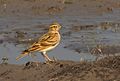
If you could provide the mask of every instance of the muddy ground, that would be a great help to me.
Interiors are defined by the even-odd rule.
[[[116,10],[120,8],[120,4],[119,0],[50,0],[52,1],[46,0],[0,0],[0,16],[7,16],[5,15],[10,16],[41,16],[45,15],[43,16],[54,15],[63,15],[61,16],[65,15],[69,16],[69,15],[86,16],[99,16],[103,15],[107,13],[114,13],[114,10]]]
[[[0,57],[1,61],[0,68],[0,81],[120,81],[120,0],[0,0]],[[50,24],[54,21],[58,21],[62,26],[62,28],[60,31],[62,38],[60,45],[54,52],[49,52],[50,57],[56,56],[54,57],[58,59],[58,61],[51,63],[47,64],[43,63],[43,58],[38,57],[40,63],[36,64],[32,59],[24,58],[18,62],[15,61],[15,58],[25,49],[31,44],[37,40],[41,35],[47,32],[49,24]],[[8,64],[3,63],[4,58],[2,57],[7,57]]]
[[[96,61],[92,62],[82,61],[78,62],[70,61],[59,61],[52,63],[47,64],[43,63],[37,63],[37,64],[34,62],[29,62],[23,65],[4,64],[0,64],[0,81],[120,81],[120,56],[115,56],[113,57],[109,57]]]

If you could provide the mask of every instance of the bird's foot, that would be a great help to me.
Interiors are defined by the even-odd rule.
[[[45,58],[45,64],[48,64],[55,63],[57,60],[54,56],[53,59],[47,58]]]
[[[50,64],[56,62],[53,60],[49,60],[44,62],[46,63],[44,64]]]

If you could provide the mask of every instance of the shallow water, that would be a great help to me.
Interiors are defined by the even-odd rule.
[[[60,45],[52,51],[48,52],[48,54],[52,59],[54,55],[54,57],[60,60],[70,60],[79,61],[82,59],[80,58],[87,60],[94,60],[95,58],[95,56],[91,55],[89,52],[89,48],[93,47],[97,44],[114,45],[119,45],[120,43],[120,32],[118,29],[115,33],[114,30],[114,26],[112,29],[102,30],[98,25],[96,28],[90,29],[85,29],[78,31],[71,30],[71,27],[75,26],[84,25],[94,25],[99,24],[99,23],[108,21],[113,22],[119,22],[120,24],[120,17],[119,19],[118,15],[114,15],[114,17],[111,13],[110,16],[104,16],[106,15],[99,17],[87,17],[85,18],[77,16],[68,16],[50,17],[44,17],[32,18],[8,17],[4,17],[0,18],[0,38],[1,42],[0,47],[0,58],[4,57],[4,56],[9,58],[9,63],[15,63],[19,64],[24,63],[28,61],[44,61],[43,57],[39,54],[41,53],[36,52],[37,57],[35,58],[34,59],[28,56],[27,56],[23,58],[19,61],[16,61],[15,59],[26,47],[27,49],[28,43],[27,45],[16,43],[17,38],[13,38],[16,36],[16,31],[20,31],[25,32],[27,33],[25,37],[31,39],[39,37],[39,32],[41,36],[46,30],[42,29],[44,27],[34,28],[34,27],[38,25],[47,25],[47,26],[54,21],[55,21],[59,22],[62,26],[61,32],[62,38]],[[80,52],[76,51],[76,49],[81,51]],[[69,33],[67,35],[67,32],[71,32]],[[33,35],[36,33],[38,35]],[[117,11],[114,13],[118,13]]]
[[[29,56],[27,56],[23,58],[22,58],[18,61],[15,60],[16,57],[21,53],[22,49],[22,45],[20,45],[16,47],[15,46],[11,44],[7,44],[6,47],[4,47],[1,45],[0,49],[1,53],[0,56],[2,57],[7,56],[9,59],[9,63],[19,64],[17,63],[22,64],[28,61],[38,61],[43,62],[44,60],[44,59],[39,52],[32,53],[34,54],[38,55],[37,56],[33,58]],[[54,57],[58,60],[68,60],[79,61],[84,58],[85,59],[91,60],[95,59],[95,57],[90,55],[91,54],[83,53],[79,54],[79,53],[66,49],[63,48],[61,44],[58,46],[58,47],[53,50],[49,52],[48,53],[48,57],[49,55],[51,59],[52,58]]]

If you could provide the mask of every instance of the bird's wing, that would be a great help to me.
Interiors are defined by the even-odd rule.
[[[40,45],[40,41],[42,41],[48,39],[50,37],[46,34],[44,34],[44,35],[40,37],[37,41],[30,46],[31,47],[39,46]]]
[[[53,46],[59,42],[58,33],[48,33],[44,35],[38,40],[39,43],[44,46],[44,45],[47,46],[51,45],[49,46],[53,45]]]
[[[29,54],[29,53],[34,51],[46,49],[48,47],[56,45],[59,41],[58,34],[59,33],[46,33],[48,34],[44,34],[41,38],[39,38],[37,42],[33,43],[28,49],[23,51],[21,55],[16,58],[16,60],[18,60],[23,57]]]
[[[29,49],[30,49],[30,50],[39,48],[45,46],[49,46],[47,47],[52,46],[53,46],[57,44],[59,42],[58,35],[57,33],[48,33],[46,34],[45,34],[41,37],[38,39],[38,41],[31,45]]]

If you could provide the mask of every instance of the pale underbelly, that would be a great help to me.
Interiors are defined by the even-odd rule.
[[[58,43],[54,46],[52,46],[40,51],[41,52],[46,52],[51,50],[55,48],[59,43]]]

